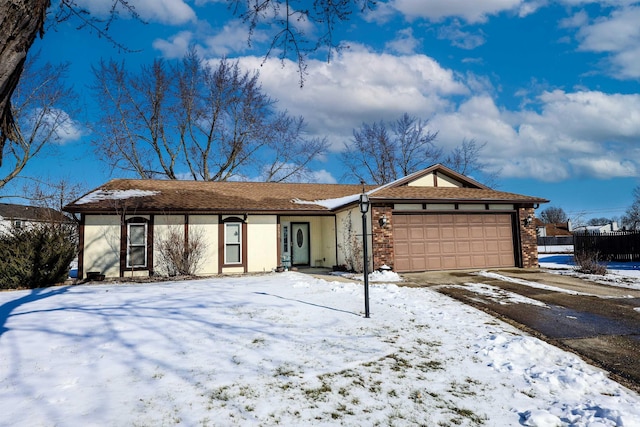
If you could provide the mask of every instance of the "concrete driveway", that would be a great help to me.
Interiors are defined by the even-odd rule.
[[[574,352],[594,364],[610,372],[615,379],[636,391],[640,391],[640,291],[604,285],[573,277],[549,273],[538,269],[498,269],[489,271],[489,277],[479,276],[477,271],[432,272],[404,274],[407,286],[429,287],[496,316],[554,345]],[[481,283],[501,290],[480,286]]]

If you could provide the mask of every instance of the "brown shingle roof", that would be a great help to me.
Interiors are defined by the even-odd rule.
[[[65,222],[70,220],[64,214],[56,210],[50,208],[42,207],[13,204],[0,203],[0,217],[5,219],[31,221],[36,222]]]
[[[338,198],[361,193],[362,185],[310,184],[251,182],[217,182],[158,180],[139,180],[117,179],[109,182],[65,207],[69,212],[110,211],[117,209],[126,209],[139,212],[149,211],[186,212],[277,212],[286,211],[327,212],[325,207],[308,203],[296,203],[296,199],[311,201]],[[128,195],[135,196],[121,199],[116,198]]]
[[[401,187],[387,188],[372,193],[371,199],[399,200],[403,200],[407,201],[412,200],[427,202],[431,201],[438,202],[477,202],[477,201],[490,203],[495,202],[528,203],[544,203],[548,201],[542,198],[492,190],[487,188],[469,188],[447,187],[428,187],[402,186]]]
[[[107,183],[65,207],[68,212],[111,212],[115,210],[140,213],[149,212],[214,212],[218,213],[261,212],[280,212],[325,213],[330,212],[330,207],[308,202],[331,199],[337,199],[360,194],[362,190],[362,185],[276,183],[254,182],[210,182],[194,181],[117,179]],[[467,201],[541,203],[547,201],[539,198],[495,191],[485,188],[401,187],[383,188],[372,193],[371,200]],[[367,186],[367,192],[377,187]],[[341,204],[348,204],[350,200],[346,199]]]

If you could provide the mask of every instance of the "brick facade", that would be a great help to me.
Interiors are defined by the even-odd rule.
[[[533,207],[529,208],[518,208],[518,222],[520,231],[522,254],[522,268],[533,268],[539,266],[538,260],[537,235],[535,221],[535,212]],[[526,220],[529,216],[532,219],[527,226],[525,224]]]
[[[373,269],[376,270],[383,265],[387,265],[393,269],[394,265],[393,228],[392,205],[386,206],[374,206],[372,209],[372,225],[371,223],[373,247],[371,252],[373,263]],[[380,226],[380,219],[385,217],[387,222],[384,226]]]

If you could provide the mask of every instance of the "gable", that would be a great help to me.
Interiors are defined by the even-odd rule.
[[[441,172],[441,173],[435,171],[409,182],[405,185],[412,187],[451,187],[460,188],[465,187],[463,182]]]
[[[470,188],[489,189],[486,186],[449,168],[440,164],[437,164],[425,169],[414,173],[379,188],[381,189],[394,188],[403,186],[414,187],[435,187],[458,188]]]

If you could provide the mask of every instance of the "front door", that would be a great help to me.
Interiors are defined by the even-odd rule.
[[[292,223],[291,227],[292,265],[309,265],[310,263],[309,227],[309,223]]]

